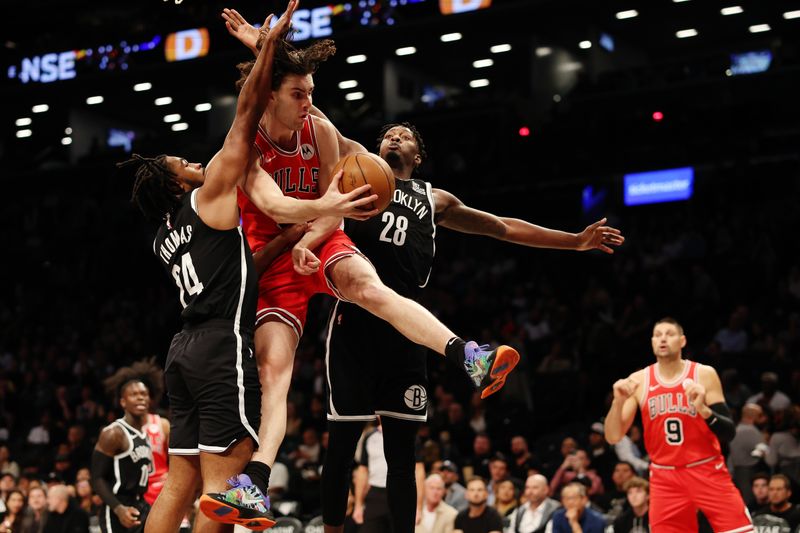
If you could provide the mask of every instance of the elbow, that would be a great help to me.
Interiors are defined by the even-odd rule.
[[[605,440],[611,445],[615,445],[621,441],[622,439],[621,435],[620,435],[615,432],[613,432],[606,430],[605,433]]]

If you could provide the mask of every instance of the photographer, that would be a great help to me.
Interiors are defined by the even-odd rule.
[[[585,450],[578,449],[566,456],[562,464],[558,469],[552,479],[550,485],[551,495],[555,496],[558,495],[562,487],[574,481],[580,482],[588,486],[588,496],[592,497],[604,494],[604,487],[601,479],[595,470],[589,468],[591,463]]]

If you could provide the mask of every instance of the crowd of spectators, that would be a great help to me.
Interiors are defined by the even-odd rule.
[[[435,268],[422,302],[463,336],[520,347],[522,362],[500,395],[480,402],[462,371],[433,356],[429,358],[429,418],[420,431],[420,458],[433,485],[444,484],[443,498],[460,512],[482,498],[510,523],[530,524],[542,501],[549,507],[584,509],[584,503],[607,524],[625,522],[624,532],[646,523],[647,462],[638,425],[614,448],[604,444],[601,418],[608,406],[612,381],[652,361],[649,340],[653,321],[667,314],[679,318],[690,340],[685,356],[718,368],[727,400],[739,423],[728,457],[732,475],[753,510],[800,495],[800,364],[800,253],[797,179],[781,181],[784,194],[742,176],[712,173],[691,202],[628,209],[609,204],[610,223],[622,229],[628,241],[614,256],[523,249],[478,238],[439,233]],[[0,531],[41,531],[48,515],[95,514],[100,503],[88,481],[89,458],[100,429],[122,413],[104,394],[101,381],[121,366],[153,354],[163,362],[170,337],[180,327],[173,288],[151,255],[147,229],[126,203],[128,185],[88,166],[84,181],[56,173],[34,188],[16,184],[20,190],[0,202],[0,227],[6,259],[0,302],[0,495],[5,510]],[[271,495],[278,509],[307,519],[319,513],[319,475],[327,443],[324,395],[323,329],[330,301],[314,298],[305,335],[298,350],[290,395],[287,434],[271,482]],[[489,192],[459,191],[456,184],[446,185],[471,205],[574,231],[586,223],[564,203],[517,193],[512,200]],[[778,169],[796,178],[796,167]],[[167,400],[156,407],[168,416]]]

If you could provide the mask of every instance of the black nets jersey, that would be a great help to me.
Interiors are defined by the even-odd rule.
[[[253,329],[257,300],[257,282],[251,251],[240,226],[229,230],[216,230],[206,225],[197,214],[196,189],[184,196],[181,206],[172,218],[160,226],[153,244],[154,252],[179,290],[179,299],[183,309],[180,315],[185,323],[198,324],[210,319],[220,319],[231,320],[247,329]]]
[[[113,492],[121,502],[128,505],[135,500],[140,499],[147,490],[149,475],[153,468],[152,452],[145,430],[140,431],[128,424],[124,419],[121,418],[112,423],[120,427],[124,432],[127,438],[128,448],[113,457],[114,463],[113,477],[110,481]]]
[[[435,207],[430,183],[416,179],[405,180],[395,179],[395,189],[392,202],[383,212],[365,221],[347,220],[345,231],[360,251],[364,253],[376,267],[382,281],[389,287],[406,297],[416,297],[427,284],[430,274],[435,253],[435,238],[436,228],[434,220]]]

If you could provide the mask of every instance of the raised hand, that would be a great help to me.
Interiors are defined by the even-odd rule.
[[[613,386],[613,392],[614,400],[624,401],[633,395],[638,385],[637,381],[629,377],[630,378],[621,379],[615,382]]]
[[[576,250],[581,251],[594,249],[598,249],[606,253],[613,254],[614,250],[610,246],[618,246],[624,243],[625,239],[620,230],[609,226],[603,225],[607,222],[607,218],[604,218],[586,227],[578,236]]]
[[[225,21],[225,23],[228,33],[240,41],[257,55],[257,43],[259,35],[259,30],[246,21],[242,15],[235,9],[224,8],[221,16]],[[272,15],[268,15],[264,25],[268,27]]]
[[[267,38],[273,42],[285,36],[290,28],[293,14],[299,4],[299,0],[290,0],[285,11],[278,20],[273,27],[270,28],[271,22],[273,15],[268,16],[259,32],[260,33],[266,34]]]
[[[379,197],[375,194],[361,198],[361,196],[367,194],[371,189],[371,185],[367,184],[361,186],[345,194],[339,192],[339,184],[343,174],[343,170],[339,170],[333,177],[329,186],[326,192],[320,199],[322,208],[327,216],[338,216],[350,218],[357,220],[365,220],[377,214],[379,210],[374,210],[366,211],[361,207],[372,203]]]

